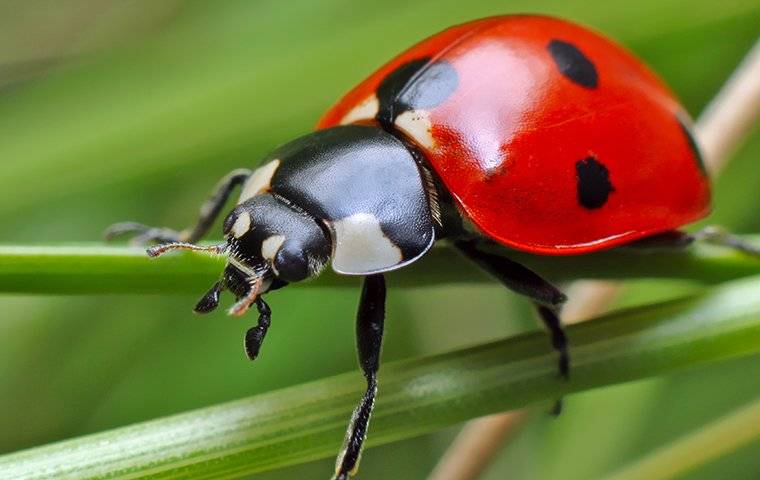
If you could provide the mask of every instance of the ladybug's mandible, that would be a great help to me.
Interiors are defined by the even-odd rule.
[[[354,413],[337,463],[335,479],[344,479],[355,472],[375,399],[384,317],[385,287],[383,273],[411,264],[425,254],[436,240],[445,239],[508,287],[530,298],[550,331],[563,377],[568,373],[567,343],[557,315],[565,297],[557,288],[526,267],[483,247],[499,245],[538,254],[565,255],[596,251],[647,237],[686,243],[694,237],[675,230],[706,215],[709,209],[710,185],[692,132],[689,116],[666,86],[643,64],[622,47],[584,27],[553,18],[537,16],[501,16],[454,26],[412,47],[360,83],[322,117],[316,131],[292,141],[270,154],[256,170],[236,170],[222,180],[202,210],[196,227],[180,232],[129,223],[115,224],[107,234],[137,233],[136,241],[163,243],[147,250],[152,257],[176,249],[204,250],[226,255],[229,261],[220,280],[202,298],[194,309],[202,313],[216,309],[221,291],[228,290],[238,299],[229,313],[240,316],[255,304],[260,322],[246,334],[246,353],[255,359],[270,322],[270,310],[261,296],[268,291],[318,275],[328,262],[340,274],[365,276],[357,318],[357,339],[360,364],[367,380],[367,390]],[[207,248],[195,245],[212,224],[236,186],[243,187],[239,201],[223,222],[224,243]]]

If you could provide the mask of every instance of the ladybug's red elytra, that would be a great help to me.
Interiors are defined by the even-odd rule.
[[[689,116],[670,91],[646,66],[618,45],[583,27],[549,17],[510,16],[484,19],[457,26],[425,40],[388,63],[345,96],[319,123],[320,128],[359,122],[377,122],[387,130],[400,132],[418,147],[466,217],[485,235],[512,248],[543,254],[574,254],[597,250],[679,227],[705,216],[709,207],[709,182],[691,136]]]
[[[147,251],[152,257],[176,249],[202,250],[224,255],[229,259],[223,275],[194,307],[200,314],[217,308],[221,291],[228,290],[238,299],[229,312],[239,316],[255,304],[260,320],[246,335],[245,350],[254,360],[270,324],[271,311],[261,296],[271,290],[318,275],[328,262],[337,273],[365,277],[357,317],[357,348],[368,389],[354,412],[336,466],[336,480],[355,474],[375,399],[384,320],[385,290],[384,273],[414,263],[438,240],[444,239],[511,289],[530,298],[551,334],[562,376],[568,375],[567,341],[558,316],[566,295],[528,268],[509,259],[509,248],[547,255],[581,254],[633,242],[685,245],[696,237],[676,230],[708,214],[710,186],[686,111],[658,78],[628,51],[597,33],[563,20],[540,16],[501,16],[465,23],[428,38],[386,64],[351,91],[321,118],[317,130],[286,144],[267,156],[256,170],[238,169],[222,179],[193,228],[180,232],[128,222],[111,226],[106,236],[134,233],[136,242],[162,242]],[[225,242],[209,247],[194,244],[208,231],[234,189],[241,186],[240,200],[224,221]],[[738,244],[736,238],[712,233],[708,238],[757,254],[753,247]]]

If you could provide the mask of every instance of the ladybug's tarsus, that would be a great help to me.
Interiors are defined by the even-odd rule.
[[[223,288],[222,282],[216,282],[202,298],[197,303],[193,310],[195,313],[202,314],[208,313],[214,310],[218,307],[221,292]]]
[[[341,451],[336,462],[336,469],[335,480],[346,479],[357,471],[364,441],[366,437],[369,421],[374,405],[377,389],[377,374],[380,363],[380,357],[384,326],[386,289],[383,274],[365,276],[357,315],[356,332],[356,340],[359,363],[367,382],[367,388],[363,397],[353,413],[349,424]]]
[[[194,243],[201,239],[208,231],[218,216],[233,191],[238,185],[242,185],[250,176],[252,172],[248,169],[236,169],[220,180],[215,188],[213,193],[201,207],[198,220],[193,228],[183,231],[178,231],[167,228],[157,227],[152,227],[136,222],[121,222],[109,226],[104,233],[105,240],[110,241],[123,236],[131,235],[130,244],[141,246],[156,243]]]
[[[561,377],[566,380],[569,378],[569,363],[568,342],[567,337],[563,328],[557,311],[552,308],[541,305],[536,305],[539,315],[550,333],[553,348],[557,351],[559,356],[558,363],[559,372]]]
[[[700,241],[711,244],[727,247],[755,257],[760,257],[760,246],[747,242],[738,236],[726,231],[719,227],[713,226],[709,226],[689,236],[695,241]]]
[[[168,228],[156,227],[149,226],[135,222],[122,222],[111,225],[104,231],[104,237],[106,241],[111,241],[124,236],[132,236],[130,243],[137,246],[141,246],[153,243],[177,243],[185,241],[182,233]]]
[[[245,335],[244,344],[245,353],[250,360],[255,360],[259,353],[261,346],[271,323],[271,310],[266,302],[259,296],[255,301],[259,315],[258,321],[257,325],[249,329]]]
[[[564,405],[563,399],[560,398],[553,403],[552,406],[549,411],[549,414],[554,417],[558,417],[562,412]]]
[[[720,227],[714,226],[708,226],[694,233],[690,233],[677,230],[669,231],[641,239],[626,245],[620,248],[630,248],[638,250],[665,250],[682,249],[688,247],[696,242],[700,242],[729,248],[756,257],[760,257],[760,246],[746,241],[740,237],[727,231]]]

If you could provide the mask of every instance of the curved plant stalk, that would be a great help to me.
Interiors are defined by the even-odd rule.
[[[760,60],[760,42],[758,40],[718,94],[710,103],[701,115],[695,129],[696,136],[704,153],[706,165],[711,173],[716,174],[728,160],[733,152],[742,142],[755,124],[760,110]]]
[[[605,480],[660,480],[673,479],[738,449],[760,438],[760,398],[729,414],[657,450],[648,456],[608,476]]]
[[[475,479],[479,477],[500,451],[500,447],[511,440],[520,430],[530,416],[531,409],[522,409],[475,419],[467,422],[437,464],[427,480]]]
[[[368,444],[377,445],[423,434],[475,417],[553,399],[560,395],[656,375],[734,357],[760,353],[760,276],[729,283],[704,293],[673,301],[621,312],[571,327],[568,332],[574,348],[574,374],[569,382],[557,380],[555,358],[542,333],[538,332],[437,356],[385,364],[380,380],[383,395],[379,399]],[[364,386],[358,373],[351,373],[268,393],[238,401],[7,455],[0,457],[0,479],[36,479],[135,478],[145,476],[161,479],[235,478],[333,455],[342,438],[346,416]]]
[[[219,277],[225,262],[223,257],[191,252],[183,252],[150,259],[141,248],[94,245],[90,246],[0,246],[0,292],[51,294],[134,293],[198,293]],[[579,256],[556,257],[531,255],[509,250],[510,258],[520,261],[555,281],[583,278],[596,279],[665,278],[688,279],[708,284],[718,283],[760,273],[760,260],[726,248],[703,244],[697,244],[685,250],[646,252],[629,249],[620,249]],[[396,285],[410,286],[492,281],[450,248],[437,246],[416,264],[391,274],[391,281]],[[356,278],[334,274],[327,268],[323,275],[309,286],[356,286]],[[753,241],[760,243],[760,237],[747,237]]]

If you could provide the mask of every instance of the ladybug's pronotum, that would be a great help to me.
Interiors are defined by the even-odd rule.
[[[360,362],[368,387],[353,415],[336,466],[336,479],[345,479],[356,471],[376,393],[386,294],[383,274],[416,262],[438,240],[444,239],[511,289],[531,299],[549,330],[559,355],[559,372],[567,377],[569,365],[566,340],[558,315],[565,296],[547,280],[509,258],[509,248],[542,255],[574,255],[632,243],[680,247],[701,236],[754,254],[758,251],[725,234],[683,234],[677,229],[708,214],[711,188],[685,110],[662,82],[632,54],[599,34],[565,21],[541,16],[502,16],[475,21],[450,28],[412,47],[363,81],[325,114],[314,132],[290,142],[269,155],[256,170],[236,170],[223,179],[202,210],[196,227],[181,233],[128,222],[112,226],[109,236],[135,232],[137,242],[161,242],[147,251],[152,257],[176,249],[204,250],[226,255],[228,263],[221,278],[194,307],[201,314],[217,307],[221,291],[228,290],[238,299],[229,313],[240,316],[255,304],[260,320],[245,336],[247,356],[256,358],[270,322],[270,312],[261,295],[282,286],[318,275],[328,262],[340,274],[365,276],[357,318],[357,341]],[[194,244],[207,232],[234,188],[243,187],[238,203],[223,223],[224,243],[206,248]]]

